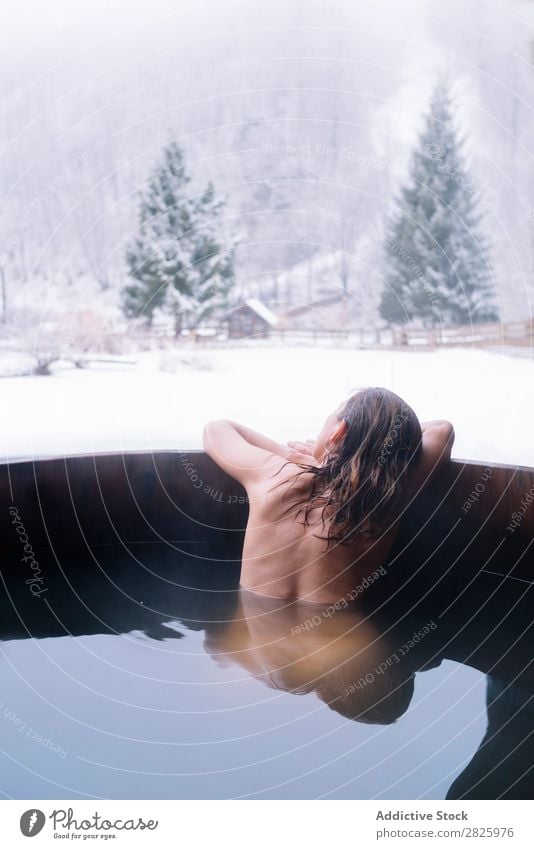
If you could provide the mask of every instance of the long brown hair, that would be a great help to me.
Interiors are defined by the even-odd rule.
[[[311,511],[320,506],[322,521],[328,529],[326,538],[328,542],[351,542],[359,535],[378,536],[394,524],[405,506],[408,487],[408,468],[418,460],[421,451],[422,433],[419,421],[413,410],[398,395],[383,387],[370,387],[354,392],[341,410],[340,419],[346,421],[347,429],[345,436],[327,446],[325,455],[320,465],[301,464],[302,471],[296,476],[312,473],[311,492],[297,514],[304,514],[304,522],[308,524]]]

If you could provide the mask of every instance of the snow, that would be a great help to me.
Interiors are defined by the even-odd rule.
[[[353,388],[368,385],[383,385],[397,392],[414,408],[420,419],[446,418],[453,422],[457,434],[453,457],[534,466],[534,445],[530,425],[534,412],[534,365],[531,360],[472,350],[442,350],[435,352],[403,352],[312,347],[274,347],[258,345],[248,347],[202,348],[193,356],[177,358],[175,372],[161,371],[161,352],[140,353],[136,366],[102,366],[81,370],[63,368],[50,377],[7,377],[0,380],[0,399],[4,413],[0,449],[5,458],[111,451],[200,448],[202,426],[209,419],[224,418],[239,420],[281,441],[314,437],[325,418]]]

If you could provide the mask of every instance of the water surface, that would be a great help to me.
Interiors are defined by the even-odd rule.
[[[167,545],[139,545],[42,556],[41,564],[49,586],[42,598],[31,598],[14,561],[3,566],[0,726],[3,795],[16,798],[445,798],[455,781],[457,795],[525,794],[530,788],[527,762],[518,765],[516,754],[502,771],[491,768],[517,746],[533,761],[527,743],[532,724],[526,676],[518,683],[517,671],[525,667],[524,656],[511,665],[515,686],[487,674],[488,656],[502,654],[502,637],[481,655],[482,638],[469,634],[470,645],[443,648],[450,635],[436,607],[412,615],[370,614],[362,608],[327,615],[319,608],[264,599],[238,589],[239,565],[212,563],[199,550],[184,552]],[[491,698],[496,699],[490,743],[479,749],[488,725],[487,684]],[[459,661],[463,648],[474,657],[475,666]],[[473,758],[478,777],[471,779]]]

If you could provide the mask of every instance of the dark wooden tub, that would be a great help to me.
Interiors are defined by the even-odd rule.
[[[217,561],[239,557],[248,508],[244,491],[201,451],[164,451],[85,455],[4,463],[0,469],[0,533],[2,556],[16,555],[21,549],[20,534],[14,528],[22,523],[35,552],[105,545],[177,540],[192,546],[199,543],[215,552]],[[390,559],[390,571],[415,584],[432,585],[439,581],[464,580],[483,569],[520,581],[534,581],[532,542],[534,538],[534,469],[453,460],[405,510],[398,543]]]
[[[33,576],[22,556],[48,557],[48,562],[60,566],[69,550],[90,552],[112,546],[127,552],[133,546],[159,544],[198,562],[199,573],[210,563],[211,575],[231,573],[236,580],[248,510],[246,495],[240,485],[220,470],[202,451],[168,451],[153,453],[100,454],[11,462],[0,467],[1,539],[4,578],[16,576],[13,584],[25,586]],[[523,598],[534,582],[534,469],[454,460],[406,507],[396,545],[385,565],[386,575],[368,587],[361,600],[390,618],[418,607],[447,609],[449,617],[465,617],[468,606],[482,607],[482,600],[497,606],[491,617],[501,610],[505,599]],[[38,597],[39,582],[29,585]],[[131,574],[131,581],[140,580],[140,575]]]

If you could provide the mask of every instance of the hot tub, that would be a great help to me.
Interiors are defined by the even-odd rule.
[[[3,679],[0,708],[4,795],[20,798],[530,798],[534,789],[532,733],[532,520],[526,495],[534,485],[534,470],[454,461],[406,509],[397,543],[379,576],[367,583],[353,605],[319,606],[263,598],[239,589],[239,562],[248,507],[244,491],[201,452],[163,451],[20,460],[1,466],[2,576],[0,597]]]

